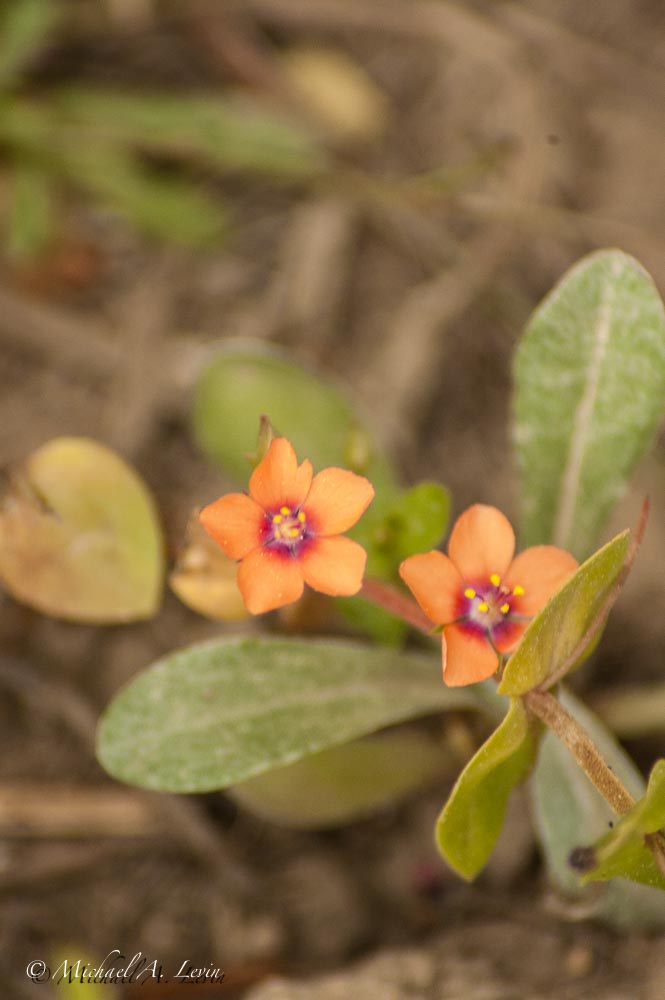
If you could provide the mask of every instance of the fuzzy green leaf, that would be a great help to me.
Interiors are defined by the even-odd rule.
[[[537,833],[543,849],[551,878],[566,896],[581,899],[588,907],[589,913],[619,928],[665,927],[665,895],[659,890],[619,878],[602,887],[595,886],[592,891],[580,887],[579,872],[570,865],[571,856],[577,848],[593,843],[603,836],[617,819],[612,809],[582,771],[565,746],[552,733],[547,732],[542,741],[537,765],[530,782]],[[571,712],[588,733],[606,761],[634,797],[639,799],[644,793],[644,781],[633,763],[603,724],[569,692],[562,687],[559,697],[564,707]]]
[[[441,684],[437,661],[431,656],[399,653],[346,642],[247,638],[217,640],[168,656],[141,675],[114,699],[101,720],[97,756],[108,772],[120,780],[147,788],[178,792],[198,792],[223,788],[401,721],[449,708],[480,707],[486,703],[482,691],[449,689]]]
[[[514,434],[522,478],[522,534],[524,545],[552,542],[583,558],[591,551],[635,463],[649,447],[665,413],[665,309],[651,278],[635,260],[618,250],[604,250],[584,258],[568,272],[532,316],[515,356]]]
[[[316,828],[336,826],[350,822],[374,810],[399,800],[436,778],[441,778],[450,764],[446,759],[440,741],[414,729],[394,729],[313,754],[297,762],[270,771],[233,786],[228,791],[232,798],[257,815],[291,827]]]
[[[567,665],[567,672],[575,668],[589,651],[602,626],[604,617],[609,613],[611,599],[625,565],[629,547],[629,532],[625,531],[602,548],[581,565],[571,578],[551,599],[529,625],[517,649],[507,663],[499,689],[499,693],[514,696],[523,694],[537,686],[544,686]],[[594,634],[584,641],[594,625]]]
[[[537,727],[530,724],[521,701],[511,701],[510,707],[503,721],[473,757],[460,776],[438,820],[436,831],[437,844],[443,857],[457,873],[467,880],[473,879],[485,865],[501,830],[509,797],[514,788],[526,777],[534,762],[537,749]]]

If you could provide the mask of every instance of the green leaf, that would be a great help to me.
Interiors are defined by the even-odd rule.
[[[194,183],[172,176],[163,175],[142,165],[128,153],[109,147],[89,146],[83,149],[61,150],[56,163],[70,178],[124,214],[136,225],[149,235],[190,246],[207,245],[224,236],[227,224],[222,206],[196,187]]]
[[[575,849],[592,843],[603,836],[617,819],[612,809],[581,770],[565,746],[549,731],[542,740],[537,764],[530,783],[537,834],[544,852],[550,877],[565,895],[588,902],[589,913],[616,927],[665,927],[665,896],[658,890],[618,878],[602,888],[597,885],[592,893],[580,886],[579,873],[570,864],[571,855]],[[562,687],[559,694],[559,700],[586,730],[608,764],[635,798],[640,798],[644,793],[644,781],[636,767],[603,724],[568,691]]]
[[[254,777],[227,790],[232,798],[257,815],[277,823],[300,828],[316,828],[342,825],[405,797],[434,779],[442,776],[450,766],[440,742],[424,733],[410,729],[394,729],[313,754],[299,761]]]
[[[583,558],[591,551],[635,463],[648,449],[665,414],[665,311],[652,279],[634,259],[615,249],[591,254],[574,266],[538,308],[529,323],[515,356],[514,434],[522,478],[523,521],[522,530],[524,545],[552,542]]]
[[[0,577],[7,590],[17,599],[49,615],[75,621],[105,623],[131,621],[153,616],[160,601],[163,575],[163,557],[161,533],[152,499],[136,473],[116,453],[86,438],[57,438],[39,448],[11,478],[11,487],[0,508]]]
[[[10,0],[6,5],[0,25],[0,89],[8,89],[18,83],[25,64],[44,43],[59,17],[58,6],[51,0]]]
[[[45,249],[54,234],[54,223],[51,190],[48,174],[40,169],[26,164],[18,164],[13,168],[11,182],[11,210],[9,227],[8,248],[9,254],[13,259],[20,261],[32,258]]]
[[[503,825],[508,800],[512,791],[528,774],[533,764],[537,750],[537,727],[531,725],[521,701],[516,700],[511,703],[504,720],[474,756],[460,776],[438,820],[436,831],[437,844],[444,858],[457,873],[467,880],[473,879],[486,864]]]
[[[321,171],[325,164],[323,153],[304,129],[273,112],[269,114],[250,101],[212,96],[183,97],[172,95],[119,92],[73,88],[59,91],[53,98],[55,108],[68,126],[74,126],[100,141],[117,146],[129,145],[182,157],[203,159],[221,168],[239,171],[252,171],[298,177]]]
[[[368,555],[366,576],[394,583],[399,579],[398,571],[401,561],[413,552],[431,549],[439,543],[445,531],[450,505],[449,494],[441,485],[424,482],[400,493],[387,492],[377,498],[350,535],[366,549]],[[383,642],[396,645],[404,638],[406,627],[400,619],[389,616],[379,608],[363,600],[350,599],[339,601],[346,618],[355,626]]]
[[[653,766],[645,796],[628,812],[617,821],[610,830],[590,849],[584,849],[576,854],[585,860],[579,867],[584,871],[583,882],[623,877],[645,884],[665,889],[665,876],[658,866],[652,853],[645,844],[644,836],[656,833],[665,827],[665,760],[660,760]]]
[[[529,625],[517,649],[508,661],[498,690],[502,694],[513,696],[521,695],[538,686],[545,686],[576,667],[590,649],[609,611],[625,568],[629,547],[629,532],[625,531],[602,548],[581,565],[571,578],[550,600]]]
[[[141,675],[116,697],[102,717],[98,737],[98,759],[109,773],[120,780],[146,788],[177,792],[199,792],[223,788],[316,752],[371,733],[390,724],[451,708],[484,707],[485,696],[470,689],[449,689],[441,684],[438,663],[433,657],[399,653],[346,642],[236,638],[198,645],[167,657]]]
[[[388,459],[378,445],[374,436],[364,427],[342,389],[332,382],[317,375],[296,363],[285,353],[266,347],[263,343],[244,340],[225,347],[205,369],[197,384],[194,404],[193,425],[196,440],[211,460],[241,483],[245,484],[250,468],[247,457],[255,451],[260,416],[266,413],[277,432],[289,438],[300,460],[310,458],[316,470],[327,466],[348,466],[359,428],[364,434],[366,442],[362,464],[354,470],[370,478],[378,492],[397,489],[395,475]]]
[[[450,497],[448,491],[440,485],[432,482],[422,482],[402,493],[390,506],[384,521],[384,534],[383,547],[389,554],[396,570],[401,561],[414,553],[431,549],[439,544],[446,530],[450,508]]]

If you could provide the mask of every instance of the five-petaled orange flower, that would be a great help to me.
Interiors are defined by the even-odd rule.
[[[320,592],[334,596],[348,596],[359,592],[366,564],[366,553],[358,543],[341,535],[362,516],[375,494],[368,480],[349,471],[332,467],[313,475],[312,465],[307,459],[299,466],[293,447],[287,439],[278,437],[274,439],[250,477],[249,495],[237,493],[225,495],[202,510],[200,516],[203,526],[229,557],[240,561],[237,573],[238,585],[247,609],[256,615],[294,602],[301,596],[305,583]]]
[[[491,676],[498,668],[498,653],[509,653],[514,649],[528,626],[529,621],[572,574],[578,565],[574,557],[565,551],[551,545],[533,546],[514,558],[515,536],[509,521],[497,508],[475,504],[465,511],[455,523],[448,544],[448,556],[438,551],[410,556],[400,565],[400,574],[413,593],[422,609],[432,622],[443,627],[442,642],[443,676],[447,686],[460,686],[478,682]]]

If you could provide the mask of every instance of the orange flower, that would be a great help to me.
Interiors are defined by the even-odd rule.
[[[259,614],[294,602],[302,595],[304,583],[323,593],[334,596],[349,596],[360,591],[367,555],[359,544],[340,535],[357,521],[371,502],[375,491],[368,480],[349,471],[337,468],[326,468],[313,477],[312,464],[306,459],[299,467],[293,447],[286,438],[275,438],[250,477],[249,495],[237,493],[225,495],[202,510],[200,516],[203,526],[229,557],[239,561],[237,580],[246,607],[252,614]]]
[[[456,520],[448,545],[449,557],[438,551],[411,556],[401,563],[400,574],[431,621],[443,626],[442,643],[443,674],[445,683],[450,686],[466,685],[489,678],[498,668],[498,653],[509,653],[516,647],[531,619],[573,573],[578,564],[572,555],[554,546],[545,545],[529,548],[514,558],[515,536],[509,521],[497,508],[474,504]]]

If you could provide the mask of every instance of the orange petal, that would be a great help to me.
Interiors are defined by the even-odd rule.
[[[266,511],[278,510],[283,505],[293,509],[301,507],[308,493],[312,480],[312,465],[307,459],[298,467],[295,451],[290,442],[284,438],[275,438],[250,477],[249,490],[251,497]]]
[[[442,645],[443,663],[443,679],[447,686],[464,686],[487,679],[498,669],[498,656],[484,636],[471,632],[463,626],[451,625],[444,629]]]
[[[346,531],[360,518],[374,497],[374,490],[369,480],[350,471],[333,467],[322,470],[314,478],[305,505],[305,512],[311,520],[317,534],[327,536],[339,534]]]
[[[534,615],[546,604],[549,599],[566,581],[578,567],[577,560],[569,553],[554,546],[544,545],[529,548],[518,555],[512,563],[503,583],[512,590],[516,585],[524,589],[524,594],[514,597],[511,602],[512,610],[519,614]]]
[[[448,545],[448,554],[466,582],[474,582],[487,581],[494,573],[502,577],[510,565],[515,546],[515,538],[512,526],[506,517],[495,507],[477,504],[472,506],[460,515],[453,528]]]
[[[265,513],[256,502],[244,494],[227,494],[201,510],[199,517],[202,525],[227,556],[233,559],[241,559],[261,544],[263,527],[265,522]]]
[[[294,602],[301,596],[304,588],[302,572],[297,561],[288,554],[264,548],[259,548],[249,554],[239,565],[237,578],[239,587],[247,610],[254,614],[260,614]]]
[[[299,559],[305,582],[317,591],[334,596],[347,596],[355,594],[360,590],[367,557],[364,549],[357,543],[345,537],[338,536],[329,538],[317,538],[311,541],[303,551]]]
[[[438,625],[453,621],[459,615],[459,603],[464,581],[450,559],[439,551],[432,551],[428,553],[411,556],[402,562],[399,569],[400,576],[411,590],[422,609],[431,621]]]

